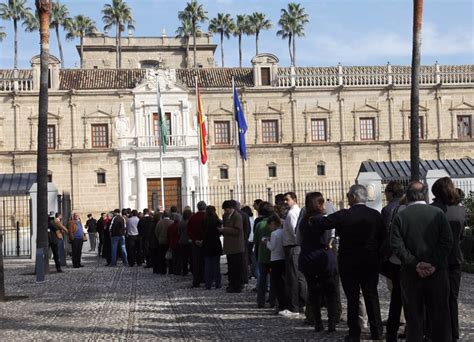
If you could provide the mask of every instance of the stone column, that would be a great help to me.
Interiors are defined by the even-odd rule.
[[[136,161],[136,171],[137,193],[137,210],[142,210],[142,209],[147,207],[148,203],[147,202],[147,183],[146,178],[143,172],[143,159],[141,158],[137,158]]]
[[[128,169],[128,161],[124,159],[121,159],[120,162],[120,207],[122,208],[126,208],[129,206],[130,186],[130,181]]]

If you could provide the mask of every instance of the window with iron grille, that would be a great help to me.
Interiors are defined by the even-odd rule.
[[[263,120],[262,123],[262,142],[265,143],[277,143],[278,141],[278,121],[276,120]]]
[[[419,124],[418,131],[419,137],[420,139],[424,139],[424,117],[419,116]],[[408,124],[408,135],[410,138],[411,134],[411,117],[409,117]]]
[[[92,147],[95,148],[108,148],[109,144],[108,133],[108,125],[106,124],[93,124],[92,126],[91,124],[92,138]]]
[[[268,169],[268,177],[271,178],[276,178],[277,176],[277,167],[275,166],[269,166]]]
[[[373,140],[375,139],[374,118],[360,118],[360,139],[363,140]]]
[[[326,175],[326,173],[325,164],[321,163],[317,165],[317,174],[318,176],[322,176]]]
[[[56,126],[54,125],[48,125],[47,128],[47,145],[48,149],[55,149],[56,147]]]
[[[463,139],[470,138],[472,137],[472,133],[471,116],[469,115],[465,115],[461,116],[457,116],[457,122],[458,138]]]
[[[97,184],[106,184],[106,173],[104,172],[97,172]]]
[[[216,121],[215,123],[214,121],[215,139],[215,144],[230,144],[230,122],[228,121]]]
[[[223,180],[227,180],[229,177],[228,173],[228,169],[226,168],[220,168],[220,179]]]
[[[326,119],[312,119],[311,122],[311,131],[312,141],[325,141],[327,140],[326,129]]]

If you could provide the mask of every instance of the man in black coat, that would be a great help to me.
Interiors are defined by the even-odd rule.
[[[365,302],[370,325],[371,337],[375,339],[381,339],[383,332],[377,286],[380,260],[379,251],[381,245],[387,234],[384,225],[381,214],[377,211],[366,206],[368,194],[366,188],[361,185],[352,185],[347,195],[350,209],[344,209],[321,219],[321,224],[327,229],[336,228],[336,232],[340,238],[338,260],[341,281],[347,300],[348,311],[347,318],[349,329],[349,335],[345,337],[345,341],[359,341],[361,332],[358,320],[359,306],[359,297],[361,289]]]
[[[153,219],[151,215],[150,217],[150,212],[148,208],[143,209],[143,217],[139,220],[137,229],[138,227],[139,236],[141,240],[141,245],[143,249],[142,254],[145,258],[146,263],[145,268],[152,268],[152,259],[151,250],[149,242],[149,238],[152,233],[154,235]]]

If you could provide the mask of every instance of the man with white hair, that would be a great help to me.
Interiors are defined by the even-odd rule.
[[[336,228],[336,233],[340,237],[338,258],[340,277],[347,300],[347,320],[349,328],[349,335],[345,337],[345,341],[360,341],[361,329],[359,325],[359,295],[361,290],[365,301],[370,325],[371,339],[381,339],[383,334],[378,293],[377,289],[380,259],[379,254],[379,249],[386,236],[386,232],[381,214],[377,211],[366,206],[367,198],[367,189],[362,185],[352,185],[347,195],[350,208],[341,210],[326,217],[322,217],[320,223],[327,229]]]

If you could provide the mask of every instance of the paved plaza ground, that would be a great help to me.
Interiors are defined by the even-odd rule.
[[[6,291],[11,300],[0,304],[0,340],[144,340],[303,340],[340,341],[347,332],[345,321],[338,325],[338,333],[329,336],[325,333],[314,333],[312,327],[304,325],[303,318],[288,318],[276,316],[273,309],[256,309],[256,293],[251,291],[253,280],[248,289],[239,294],[227,294],[223,288],[218,290],[191,289],[191,276],[153,275],[150,269],[118,266],[114,268],[104,267],[104,261],[91,254],[85,254],[84,259],[85,268],[75,269],[69,266],[60,275],[53,270],[46,283],[35,285],[34,264],[30,261],[6,260]],[[472,294],[474,275],[463,274],[460,298],[460,318],[463,341],[474,341],[474,301]],[[380,282],[382,317],[387,318],[388,296],[384,281]],[[25,299],[14,298],[18,296],[29,296]]]

